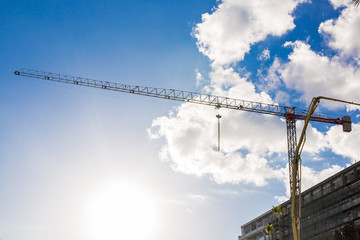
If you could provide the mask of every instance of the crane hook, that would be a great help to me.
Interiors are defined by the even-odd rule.
[[[218,119],[218,151],[220,151],[220,118],[223,117],[219,114],[216,115],[216,116]]]

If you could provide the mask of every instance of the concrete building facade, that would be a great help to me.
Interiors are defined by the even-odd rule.
[[[333,235],[335,230],[339,229],[346,224],[352,224],[357,235],[356,239],[360,239],[360,162],[358,162],[334,175],[302,193],[302,207],[301,230],[301,239],[308,240],[328,240],[335,239]],[[275,229],[275,233],[268,237],[273,240],[279,239],[279,230],[278,221],[275,215],[270,210],[260,216],[241,226],[241,235],[238,240],[261,240],[265,239],[264,231],[266,224],[273,224]],[[283,240],[292,240],[291,218],[290,215],[291,203],[288,201],[280,205],[286,209],[285,213],[281,218],[281,234]]]

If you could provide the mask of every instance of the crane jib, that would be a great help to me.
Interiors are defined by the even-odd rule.
[[[306,116],[306,111],[292,107],[282,106],[277,105],[231,98],[211,95],[179,90],[149,87],[135,86],[130,85],[97,80],[74,76],[54,73],[28,69],[23,69],[13,72],[17,75],[71,84],[86,86],[96,88],[140,95],[166,99],[170,100],[194,103],[213,106],[219,108],[227,108],[231,109],[277,116],[299,120],[304,120]],[[342,124],[345,122],[338,118],[336,119],[321,115],[317,116],[311,116],[309,121],[321,122],[333,124]]]

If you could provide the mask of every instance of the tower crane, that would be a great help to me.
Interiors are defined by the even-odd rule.
[[[172,89],[136,86],[105,81],[96,80],[80,77],[28,69],[23,68],[14,72],[15,75],[52,81],[103,89],[107,90],[134,94],[164,99],[206,105],[213,106],[217,108],[224,108],[277,116],[285,118],[287,131],[288,158],[289,164],[289,173],[291,196],[291,207],[292,229],[294,240],[300,240],[301,197],[301,172],[300,168],[301,164],[300,153],[304,144],[306,127],[304,127],[299,144],[297,146],[296,129],[296,120],[305,120],[306,125],[310,121],[342,125],[344,132],[351,132],[351,120],[349,116],[345,116],[341,118],[334,118],[326,116],[322,114],[315,114],[313,113],[321,97],[317,99],[308,111],[290,107],[238,99],[211,95]],[[336,100],[334,99],[324,98],[330,100]],[[221,119],[219,114],[218,119]],[[341,101],[347,103],[351,102]]]

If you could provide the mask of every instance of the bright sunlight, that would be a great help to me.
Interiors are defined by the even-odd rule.
[[[140,240],[148,239],[155,231],[158,220],[158,210],[156,202],[150,194],[136,186],[121,183],[107,186],[96,193],[90,203],[88,211],[88,227],[90,235],[95,240],[116,240],[122,239],[131,240]]]

